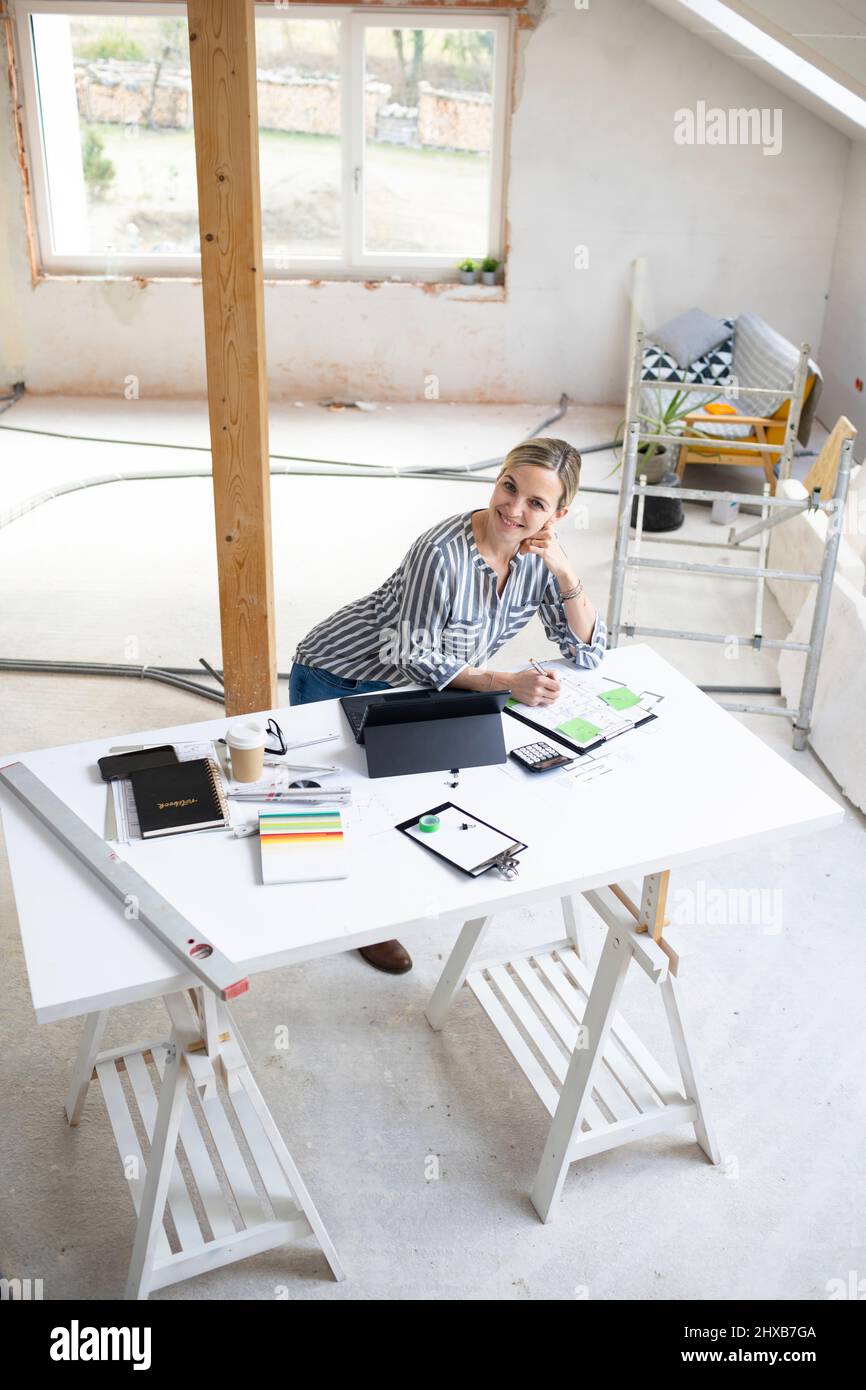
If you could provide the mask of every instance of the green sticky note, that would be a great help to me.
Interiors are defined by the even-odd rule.
[[[520,702],[511,696],[506,703],[506,707],[517,705]]]
[[[583,718],[578,717],[570,720],[563,724],[557,726],[558,730],[578,743],[589,741],[600,733],[600,729]]]
[[[640,696],[624,686],[601,695],[599,698],[611,708],[618,711],[626,710],[640,703]]]

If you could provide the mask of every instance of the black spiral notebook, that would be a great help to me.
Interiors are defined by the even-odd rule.
[[[196,830],[224,827],[229,824],[229,814],[219,770],[210,759],[194,759],[138,771],[130,775],[142,837],[148,838]]]

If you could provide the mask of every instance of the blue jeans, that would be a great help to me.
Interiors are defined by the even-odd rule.
[[[338,698],[347,695],[362,694],[392,688],[388,682],[355,680],[335,674],[321,668],[313,667],[294,662],[290,672],[289,695],[290,706]]]
[[[343,677],[323,669],[293,662],[290,674],[289,691],[289,701],[291,706],[338,698],[345,695],[361,694],[391,688],[389,683],[378,681],[361,681]]]

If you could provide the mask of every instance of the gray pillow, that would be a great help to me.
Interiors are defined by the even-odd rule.
[[[730,329],[718,319],[707,314],[699,308],[692,309],[668,321],[649,335],[651,341],[665,350],[681,368],[685,368],[730,337]]]

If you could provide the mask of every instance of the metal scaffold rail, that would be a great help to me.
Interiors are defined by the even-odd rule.
[[[627,418],[610,595],[607,618],[610,646],[618,646],[621,635],[666,638],[725,644],[735,642],[746,646],[803,652],[806,656],[802,685],[796,709],[740,701],[720,702],[728,710],[788,717],[793,723],[793,748],[803,750],[809,735],[852,463],[853,438],[842,442],[833,497],[823,502],[817,489],[808,499],[772,496],[766,483],[762,495],[718,490],[648,485],[644,474],[637,478],[639,448],[644,443],[707,447],[705,440],[686,440],[681,434],[659,435],[642,428],[640,398],[644,385],[656,390],[720,393],[724,383],[709,387],[676,381],[645,380],[642,375],[645,334],[636,333],[627,394]],[[746,579],[756,582],[754,630],[750,635],[722,634],[643,625],[622,621],[626,574],[632,572],[636,584],[640,570]],[[644,507],[646,497],[712,502],[717,499],[761,505],[761,520],[738,533],[731,527],[725,541],[712,541],[644,535]],[[824,511],[828,520],[821,567],[818,572],[788,571],[766,565],[770,530],[805,511]],[[769,577],[818,586],[808,643],[763,636],[763,607],[765,582]],[[736,442],[736,452],[778,453],[780,479],[790,477],[808,370],[809,345],[801,345],[783,444]],[[639,553],[645,540],[678,545],[716,548],[742,556],[747,552],[757,555],[756,565],[709,564],[668,559],[652,560]],[[737,383],[738,394],[779,395],[779,388],[747,387]],[[634,500],[638,499],[634,529],[631,522]],[[742,542],[758,537],[758,544],[746,547]]]

